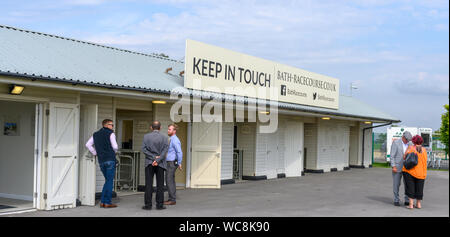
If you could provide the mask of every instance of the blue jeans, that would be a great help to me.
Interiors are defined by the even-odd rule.
[[[103,187],[101,198],[101,203],[106,204],[112,204],[111,200],[112,198],[113,183],[115,175],[115,171],[116,163],[115,161],[105,161],[107,162],[100,163],[100,168],[105,178],[105,183]]]

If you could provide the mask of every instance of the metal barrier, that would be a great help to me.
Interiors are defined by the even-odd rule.
[[[446,154],[442,151],[435,151],[431,152],[428,152],[428,157],[427,166],[428,168],[439,169],[449,169],[449,162]]]
[[[243,150],[234,149],[233,156],[233,179],[237,180],[241,180],[242,179],[242,175],[243,169],[242,171],[243,165],[242,163],[243,159]]]
[[[118,163],[116,171],[116,175],[114,183],[114,191],[124,191],[126,190],[131,191],[137,191],[137,188],[139,176],[139,165],[140,161],[139,156],[140,152],[126,149],[122,149],[117,153],[117,157]]]

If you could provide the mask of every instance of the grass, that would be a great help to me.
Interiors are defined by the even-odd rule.
[[[372,167],[381,168],[391,168],[389,163],[385,162],[381,163],[377,163],[375,161],[372,165]]]
[[[390,164],[386,162],[382,163],[378,163],[376,162],[372,164],[372,167],[381,168],[391,168]],[[450,171],[447,169],[440,169],[428,168],[428,170],[443,171]]]

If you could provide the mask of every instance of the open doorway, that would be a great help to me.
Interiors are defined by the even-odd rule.
[[[187,128],[188,126],[186,122],[180,122],[175,124],[179,127],[178,128],[176,134],[179,139],[181,143],[183,156],[182,163],[182,170],[178,169],[176,170],[175,175],[175,180],[177,188],[178,189],[184,189],[186,186],[186,172],[187,164],[186,166],[187,154],[187,139],[188,135]]]
[[[114,190],[120,195],[137,192],[139,180],[139,168],[141,159],[140,154],[140,150],[138,146],[135,142],[139,140],[139,136],[143,136],[148,130],[148,127],[141,131],[137,129],[137,122],[143,115],[140,114],[146,112],[137,111],[117,110],[116,117],[117,115],[117,125],[116,134],[119,151],[116,158],[118,162],[116,169],[116,174],[114,182]]]
[[[359,138],[358,134],[359,134],[358,126],[352,126],[350,127],[349,140],[349,166],[358,166],[358,162],[359,146]]]
[[[37,143],[38,138],[40,138],[40,131],[37,113],[42,107],[33,103],[7,101],[0,101],[0,124],[1,128],[0,135],[0,213],[10,212],[29,209],[32,209],[37,205],[33,204],[37,183],[36,184],[37,169],[37,154],[36,149],[41,142]]]
[[[241,180],[242,180],[243,160],[243,156],[244,150],[238,148],[238,127],[239,126],[235,125],[234,126],[233,143],[233,179],[238,181]]]
[[[234,136],[235,139],[233,161],[233,174],[235,181],[246,180],[253,179],[255,175],[255,161],[256,139],[256,123],[242,122],[244,123],[235,123]]]
[[[121,149],[132,149],[133,145],[133,120],[121,120],[121,129],[119,133],[121,133],[120,144]]]

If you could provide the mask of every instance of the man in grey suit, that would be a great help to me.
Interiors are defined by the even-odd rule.
[[[166,209],[163,204],[164,200],[164,194],[163,190],[164,182],[164,172],[167,168],[166,157],[169,145],[168,142],[168,138],[162,134],[160,134],[160,129],[161,125],[159,121],[154,121],[152,124],[152,132],[145,135],[143,141],[142,150],[145,155],[145,195],[144,199],[145,203],[144,210],[151,210],[152,206],[153,180],[153,177],[156,173],[156,181],[157,185],[156,189],[156,209],[159,210]]]
[[[393,141],[391,148],[390,154],[392,171],[393,179],[394,206],[400,206],[399,189],[401,184],[402,174],[403,160],[403,156],[408,148],[409,144],[412,138],[411,132],[405,131],[402,136],[402,138],[397,140]],[[408,198],[405,192],[405,205],[409,205]]]

